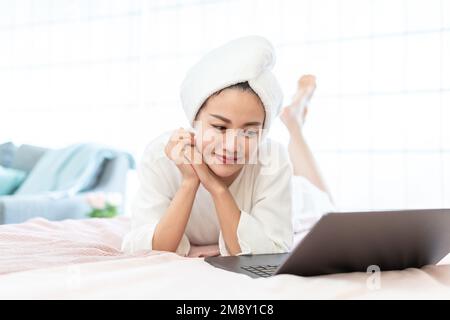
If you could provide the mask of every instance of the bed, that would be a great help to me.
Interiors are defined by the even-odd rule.
[[[382,272],[378,278],[365,273],[351,273],[312,277],[301,277],[289,275],[278,275],[270,278],[252,279],[245,275],[232,273],[214,267],[205,262],[202,256],[214,251],[213,247],[193,247],[189,257],[182,257],[173,253],[150,251],[129,255],[120,251],[121,240],[131,224],[126,216],[110,219],[65,220],[56,223],[38,217],[24,223],[0,226],[0,299],[450,299],[450,258],[446,258],[438,265],[416,269]]]

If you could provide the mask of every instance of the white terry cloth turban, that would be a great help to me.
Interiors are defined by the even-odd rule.
[[[271,70],[275,62],[275,52],[271,43],[265,38],[258,36],[248,36],[233,40],[207,53],[203,58],[190,68],[181,86],[181,102],[190,124],[193,125],[194,118],[202,105],[212,94],[231,85],[247,81],[252,89],[257,93],[264,106],[266,115],[263,129],[268,129],[273,119],[279,113],[283,98],[282,91],[278,82]]]

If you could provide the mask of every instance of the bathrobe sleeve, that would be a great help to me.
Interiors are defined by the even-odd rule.
[[[176,177],[161,165],[161,161],[155,160],[151,156],[145,157],[138,168],[138,175],[140,186],[132,205],[132,229],[125,237],[122,243],[122,251],[129,253],[134,253],[143,250],[152,250],[152,244],[153,236],[156,226],[170,204],[173,197],[173,189],[171,184],[176,183]],[[189,252],[190,248],[190,244],[186,235],[184,234],[177,250],[176,253],[185,257]]]
[[[250,212],[241,211],[240,219],[237,230],[237,236],[241,250],[240,255],[247,254],[261,254],[280,253],[287,252],[291,249],[293,241],[293,231],[291,209],[292,205],[291,201],[292,187],[292,170],[290,165],[286,163],[273,173],[264,175],[260,174],[256,180],[254,194],[254,202]],[[222,255],[229,255],[222,234],[220,234],[219,241],[219,248]]]

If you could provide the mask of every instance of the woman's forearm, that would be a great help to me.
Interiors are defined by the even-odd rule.
[[[195,197],[199,185],[198,181],[183,181],[180,187],[172,200],[170,205],[156,227],[153,237],[152,244],[152,248],[155,250],[175,252],[177,249],[184,233],[187,223],[189,219]]]
[[[229,253],[232,255],[236,255],[242,252],[238,240],[237,234],[237,230],[240,218],[241,213],[239,208],[236,203],[233,197],[229,191],[227,187],[223,187],[212,193],[211,194],[213,198],[221,229],[223,237]]]

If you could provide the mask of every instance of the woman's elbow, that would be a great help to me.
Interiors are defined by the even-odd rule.
[[[153,238],[152,243],[152,249],[156,251],[162,251],[171,252],[175,253],[178,247],[165,241],[158,241],[158,239]]]

